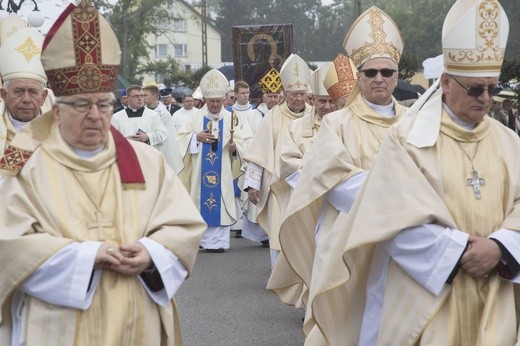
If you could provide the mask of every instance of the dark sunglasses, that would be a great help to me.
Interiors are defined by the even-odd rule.
[[[370,78],[374,78],[379,73],[381,73],[381,76],[387,78],[391,77],[398,71],[393,69],[383,68],[385,69],[367,69],[358,71],[361,73],[364,73],[366,77]]]
[[[478,97],[482,95],[486,89],[490,96],[495,96],[499,94],[502,90],[502,88],[496,85],[490,85],[489,84],[487,88],[481,86],[475,87],[467,87],[460,83],[457,79],[452,76],[449,76],[458,83],[462,88],[466,90],[468,96],[473,97]]]

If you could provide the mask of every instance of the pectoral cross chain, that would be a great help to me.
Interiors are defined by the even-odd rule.
[[[485,180],[484,178],[480,178],[478,174],[478,171],[474,170],[472,172],[472,177],[467,179],[467,184],[468,186],[472,186],[474,191],[475,197],[478,200],[480,200],[482,196],[481,197],[481,192],[480,188],[481,186],[485,186]]]
[[[97,227],[98,233],[98,240],[105,240],[104,227],[113,227],[113,222],[109,220],[103,220],[103,214],[101,211],[97,211],[96,214],[96,222],[89,223],[87,226],[90,229],[96,229]]]

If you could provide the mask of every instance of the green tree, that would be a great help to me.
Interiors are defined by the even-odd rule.
[[[149,59],[148,52],[151,46],[146,39],[149,35],[158,35],[167,34],[166,29],[173,18],[173,14],[163,8],[172,4],[174,0],[119,0],[116,2],[105,0],[93,0],[93,5],[106,15],[114,30],[119,40],[122,52],[122,59],[121,63],[120,74],[131,82],[136,83],[140,83],[138,73],[141,64],[147,64]]]

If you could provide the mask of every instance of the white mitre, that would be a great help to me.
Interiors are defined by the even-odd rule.
[[[330,63],[327,63],[322,66],[311,73],[309,80],[309,84],[313,94],[319,96],[329,96],[328,92],[324,85],[324,82]]]
[[[9,37],[19,30],[29,27],[29,23],[15,13],[11,13],[0,21],[0,45],[3,45],[7,38]]]
[[[47,78],[41,60],[42,45],[45,37],[35,29],[31,28],[23,28],[7,38],[0,47],[0,73],[4,82],[11,79],[18,78],[28,78],[37,80],[43,83],[47,83]]]
[[[291,54],[285,61],[281,68],[280,73],[280,77],[283,87],[284,91],[308,91],[308,80],[311,74],[311,70],[306,63],[301,57],[296,54]]]
[[[212,69],[205,74],[202,78],[200,82],[200,87],[202,94],[205,99],[224,98],[226,93],[229,89],[229,83],[225,75],[216,69]]]
[[[445,69],[447,73],[460,76],[475,77],[499,77],[507,40],[509,25],[506,15],[497,0],[458,0],[449,11],[444,22],[442,42]],[[441,79],[437,79],[436,84],[432,85],[410,109],[411,114],[419,112],[414,125],[407,138],[407,142],[419,148],[430,147],[436,143],[440,129],[442,109],[442,88],[434,91]]]
[[[504,57],[509,30],[509,24],[507,16],[497,0],[459,0],[452,6],[445,19],[442,34],[442,45],[445,69],[448,74],[471,77],[499,77]]]
[[[379,8],[372,6],[358,17],[346,34],[343,45],[348,54],[350,59],[354,62],[355,67],[359,69],[366,61],[376,58],[384,57],[392,60],[397,64],[399,63],[404,45],[399,29],[391,17]]]

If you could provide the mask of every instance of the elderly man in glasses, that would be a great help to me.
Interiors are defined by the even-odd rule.
[[[2,345],[38,345],[43,344],[66,345],[180,345],[179,323],[173,296],[192,269],[205,224],[182,184],[158,151],[141,142],[128,140],[110,125],[114,87],[120,60],[120,49],[115,34],[105,20],[84,0],[77,6],[70,4],[49,32],[43,44],[41,59],[49,82],[58,98],[51,111],[35,119],[19,132],[11,144],[11,151],[0,160],[7,165],[2,172],[9,176],[0,185],[0,262],[4,267],[0,272],[0,339]],[[82,40],[85,35],[91,40],[87,51]]]
[[[520,230],[520,164],[517,158],[520,151],[520,140],[515,133],[488,115],[497,87],[509,30],[508,19],[501,5],[495,0],[457,0],[449,11],[444,23],[442,41],[445,70],[439,81],[441,89],[431,88],[410,111],[411,116],[392,127],[372,165],[371,171],[350,213],[339,216],[333,229],[338,231],[336,254],[345,263],[335,274],[336,288],[324,292],[317,300],[336,295],[342,289],[346,292],[345,305],[350,324],[336,327],[344,331],[342,344],[514,345],[518,339],[519,290]]]

